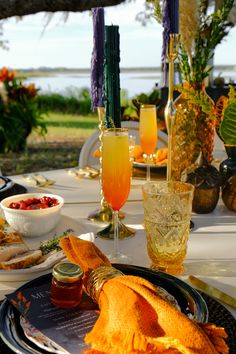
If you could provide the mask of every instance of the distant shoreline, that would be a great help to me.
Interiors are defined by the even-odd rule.
[[[70,68],[60,67],[56,68],[46,67],[38,67],[40,68],[17,69],[18,76],[34,77],[47,76],[51,76],[61,74],[90,74],[90,68]],[[161,71],[161,67],[123,67],[125,68],[120,68],[120,72],[123,73],[148,73],[146,72],[155,73],[160,73]],[[222,72],[227,71],[236,71],[236,65],[216,65],[213,70]]]

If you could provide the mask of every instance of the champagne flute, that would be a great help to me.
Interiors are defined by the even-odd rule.
[[[144,152],[144,156],[147,167],[146,180],[150,182],[150,163],[152,162],[153,158],[153,154],[155,150],[157,143],[157,126],[156,107],[155,105],[151,105],[143,104],[145,105],[141,105],[140,110],[139,132],[140,138],[140,144]]]
[[[114,221],[114,252],[107,257],[114,263],[128,263],[131,259],[119,251],[119,233],[118,214],[121,207],[123,206],[127,199],[129,194],[131,181],[131,168],[129,148],[129,138],[127,129],[117,128],[113,128],[104,130],[102,141],[102,186],[103,194],[109,206],[112,208]]]

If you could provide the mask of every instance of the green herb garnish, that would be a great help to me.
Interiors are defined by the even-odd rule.
[[[60,239],[66,236],[70,233],[74,232],[75,231],[71,229],[67,229],[62,235],[55,236],[54,235],[52,239],[45,241],[41,242],[41,244],[39,248],[42,252],[43,255],[46,255],[52,251],[59,251],[61,250],[61,246],[60,248],[59,243]]]

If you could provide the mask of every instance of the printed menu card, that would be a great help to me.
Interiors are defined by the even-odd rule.
[[[13,293],[8,295],[7,298],[11,303],[25,318],[44,335],[62,347],[71,354],[79,353],[86,348],[84,341],[85,334],[89,332],[93,326],[98,316],[96,306],[88,297],[84,296],[80,307],[71,309],[64,309],[56,307],[50,303],[50,292],[51,278],[47,276],[43,276],[41,282],[36,282],[32,281]]]

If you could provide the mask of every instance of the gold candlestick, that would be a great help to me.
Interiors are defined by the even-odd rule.
[[[168,99],[167,104],[165,108],[165,120],[168,133],[168,149],[167,172],[167,181],[171,181],[172,155],[172,136],[173,128],[175,120],[175,116],[176,112],[174,104],[173,96],[174,82],[174,62],[176,59],[178,55],[178,44],[180,36],[179,34],[171,33],[170,35],[169,44],[167,50],[167,56],[169,64],[169,78]]]

